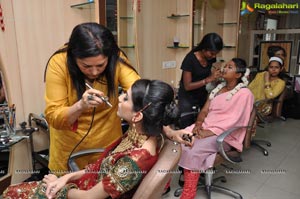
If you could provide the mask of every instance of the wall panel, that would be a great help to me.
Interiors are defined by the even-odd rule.
[[[44,89],[43,76],[45,67],[48,59],[52,54],[56,50],[65,43],[66,43],[74,26],[82,22],[95,21],[95,9],[79,9],[69,7],[73,4],[87,2],[83,0],[26,0],[22,1],[16,0],[2,0],[1,3],[4,14],[4,19],[6,27],[5,33],[0,31],[0,52],[4,63],[5,71],[8,81],[8,85],[11,97],[11,102],[16,104],[17,110],[17,122],[26,120],[28,114],[32,112],[39,114],[43,113],[45,107],[44,98]]]

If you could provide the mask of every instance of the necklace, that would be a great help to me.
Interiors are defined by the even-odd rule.
[[[207,63],[206,59],[205,59],[200,51],[196,51],[198,52],[195,52],[195,55],[200,64],[204,67],[208,66],[207,65]]]
[[[121,142],[112,152],[112,154],[113,154],[126,151],[128,150],[132,150],[136,148],[141,148],[144,143],[148,138],[148,137],[149,136],[138,133],[135,129],[130,128],[127,132],[127,135]]]

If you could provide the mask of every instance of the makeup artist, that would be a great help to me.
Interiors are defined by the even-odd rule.
[[[194,108],[201,109],[204,105],[207,99],[208,93],[206,89],[206,85],[210,83],[215,82],[220,76],[220,70],[216,69],[212,70],[212,65],[216,60],[216,56],[223,48],[223,40],[218,34],[214,33],[207,33],[202,39],[199,44],[186,55],[182,63],[181,68],[182,72],[181,79],[179,85],[178,96],[178,100],[179,106],[181,113],[190,112],[195,111]],[[195,120],[194,116],[185,116],[180,119],[179,126],[181,129],[193,124]]]
[[[111,32],[105,27],[96,23],[83,23],[75,27],[72,32],[68,43],[52,55],[49,60],[45,72],[45,79],[46,87],[45,98],[46,102],[45,115],[50,127],[50,150],[49,169],[54,173],[58,175],[63,175],[68,172],[67,163],[70,154],[74,151],[79,151],[84,149],[99,148],[105,148],[116,140],[121,137],[122,133],[121,126],[121,119],[117,116],[118,102],[118,85],[127,90],[140,77],[136,71],[130,64],[126,56],[119,48]],[[81,168],[97,159],[98,155],[83,157],[77,162]],[[108,103],[104,103],[107,98]]]

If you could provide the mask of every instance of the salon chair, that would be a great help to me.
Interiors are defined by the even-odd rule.
[[[208,198],[211,199],[211,192],[215,190],[234,197],[237,198],[243,198],[240,194],[234,191],[224,187],[216,185],[215,184],[217,181],[226,182],[225,176],[223,176],[213,179],[213,176],[215,172],[214,169],[217,166],[222,165],[228,163],[236,164],[242,162],[241,154],[243,154],[232,147],[230,151],[225,151],[223,147],[224,139],[232,133],[241,128],[247,128],[245,136],[243,143],[243,150],[250,148],[251,136],[252,131],[251,130],[254,124],[256,115],[256,110],[253,108],[249,119],[248,126],[242,126],[234,127],[224,132],[217,137],[217,141],[218,151],[214,164],[213,168],[209,168],[205,173],[205,183],[198,183],[198,188],[205,188]],[[181,195],[183,188],[179,188],[174,192],[174,196],[177,197]]]
[[[183,112],[181,113],[179,118],[177,122],[177,124],[175,124],[175,128],[178,129],[182,129],[194,123],[197,119],[198,113],[200,112],[200,108],[197,106],[193,106],[192,109],[192,111],[187,112]],[[188,121],[190,122],[187,122]]]
[[[284,121],[287,119],[283,116],[282,115],[282,109],[285,98],[286,99],[288,91],[288,89],[286,86],[285,88],[281,94],[276,98],[275,99],[273,102],[272,116],[275,118],[278,118]]]
[[[30,139],[31,147],[33,162],[33,170],[36,170],[36,164],[38,163],[44,168],[48,169],[49,151],[50,136],[48,123],[47,122],[45,118],[36,114],[32,113],[31,112],[28,116],[28,124],[30,128],[37,127],[39,130],[30,135]],[[41,150],[37,149],[39,148],[43,148]],[[45,146],[40,146],[42,145],[47,145]]]
[[[137,189],[132,199],[148,199],[161,198],[165,187],[167,183],[170,179],[172,174],[175,170],[179,161],[181,153],[181,146],[177,143],[167,139],[164,142],[163,147],[159,155],[158,160],[152,168],[144,178]],[[78,171],[79,169],[75,161],[76,158],[93,153],[100,153],[104,151],[104,149],[91,149],[89,150],[85,150],[77,152],[71,155],[68,164],[71,171]]]
[[[257,101],[254,105],[255,109],[257,109],[260,103],[266,103],[264,102],[272,103],[272,111],[270,115],[271,116],[265,116],[262,114],[257,110],[256,113],[258,122],[257,126],[263,128],[264,128],[264,124],[266,124],[275,120],[275,119],[279,119],[283,121],[287,120],[286,119],[283,115],[282,117],[282,111],[283,103],[287,95],[288,91],[287,87],[285,87],[285,88],[281,94],[277,97],[273,99],[269,99]],[[269,147],[271,146],[271,142],[267,141],[268,140],[256,139],[252,139],[251,141],[251,145],[256,147],[257,148],[261,151],[262,151],[265,156],[268,156],[268,150],[259,144],[263,144]]]

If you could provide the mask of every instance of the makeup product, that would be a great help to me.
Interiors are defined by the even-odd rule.
[[[109,106],[112,107],[112,104],[104,97],[99,95],[95,95],[98,97]],[[84,84],[90,89],[94,89],[87,83]]]
[[[183,140],[191,143],[192,141],[192,137],[197,135],[194,133],[192,135],[186,134],[185,133],[182,137]]]

